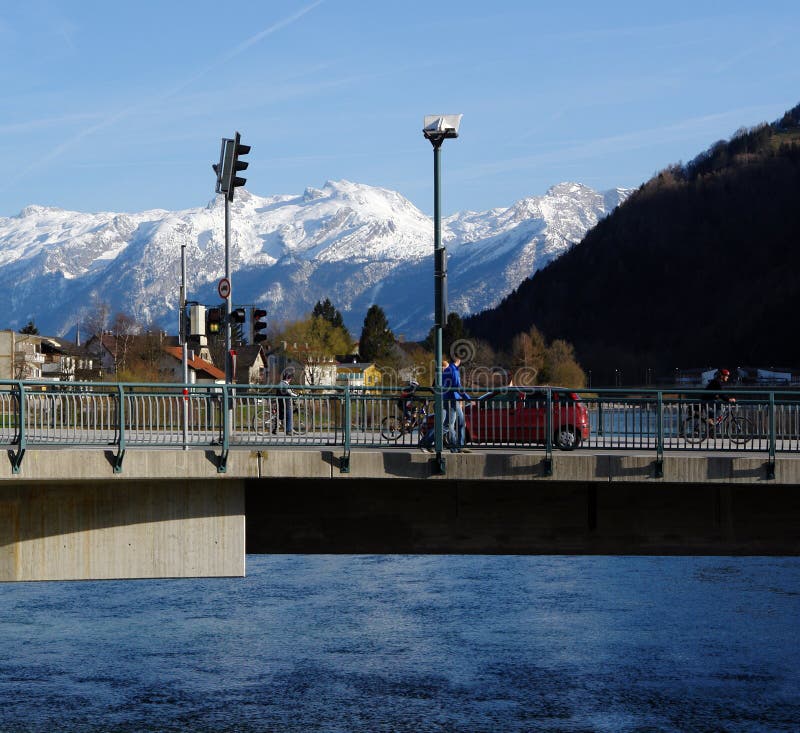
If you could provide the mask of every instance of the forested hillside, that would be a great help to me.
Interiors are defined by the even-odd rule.
[[[534,324],[549,338],[563,338],[573,343],[582,368],[592,371],[594,384],[612,384],[616,369],[623,370],[626,382],[644,382],[644,374],[668,375],[678,367],[724,364],[733,365],[800,366],[800,340],[795,336],[800,298],[800,104],[776,123],[738,132],[731,140],[717,143],[686,165],[674,165],[654,177],[586,235],[583,241],[525,282],[496,308],[464,321],[471,334],[498,345]]]

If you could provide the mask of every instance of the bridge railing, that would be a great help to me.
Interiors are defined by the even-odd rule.
[[[20,453],[30,446],[146,447],[182,447],[337,446],[347,451],[356,447],[416,446],[421,433],[433,426],[433,417],[411,425],[403,416],[397,389],[377,387],[359,390],[352,387],[314,386],[296,388],[298,395],[290,400],[280,394],[279,386],[195,384],[145,384],[9,381],[0,383],[0,443]],[[734,412],[721,402],[709,402],[704,390],[573,390],[553,387],[511,388],[494,390],[465,408],[467,441],[481,447],[557,449],[581,447],[607,450],[690,451],[703,450],[770,453],[800,452],[800,393],[769,391],[727,391],[738,398]]]

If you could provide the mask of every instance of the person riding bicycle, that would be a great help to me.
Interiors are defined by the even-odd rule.
[[[737,400],[723,392],[724,385],[728,384],[730,377],[730,370],[723,368],[717,370],[714,377],[709,381],[705,388],[706,394],[701,398],[703,403],[700,412],[705,417],[712,435],[715,424],[715,417],[717,410],[717,406],[721,403],[733,404]]]
[[[416,392],[419,387],[419,383],[412,379],[407,385],[403,387],[396,405],[402,412],[403,420],[407,423],[411,420],[415,405],[415,402],[419,402],[420,398],[416,396]]]
[[[291,383],[294,377],[294,369],[287,368],[282,373],[278,391],[279,397],[277,401],[278,413],[279,420],[283,423],[286,435],[293,435],[292,411],[292,398],[299,396],[291,388]],[[277,426],[272,432],[277,433]]]

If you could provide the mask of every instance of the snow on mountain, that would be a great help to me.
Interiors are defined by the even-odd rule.
[[[306,316],[316,301],[328,297],[341,310],[349,327],[357,334],[367,308],[376,301],[385,309],[394,330],[412,339],[426,334],[431,321],[433,290],[433,222],[397,192],[345,181],[329,181],[321,188],[307,188],[302,194],[260,197],[240,189],[231,207],[231,256],[235,303],[266,305],[273,322]],[[224,272],[223,201],[215,199],[203,208],[174,212],[155,210],[138,213],[81,213],[43,206],[27,206],[18,216],[0,219],[0,284],[11,297],[4,327],[19,328],[32,318],[43,333],[71,336],[96,301],[109,303],[112,312],[125,311],[144,323],[157,323],[172,331],[176,330],[181,246],[186,244],[189,299],[217,303],[216,284]],[[600,193],[577,183],[560,183],[541,196],[523,199],[510,207],[456,214],[443,220],[442,239],[448,249],[450,308],[464,315],[491,307],[538,269],[580,240],[590,228],[631,193],[623,188]]]

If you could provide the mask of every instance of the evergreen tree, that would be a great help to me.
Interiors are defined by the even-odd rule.
[[[391,356],[395,341],[394,335],[389,328],[388,321],[384,312],[378,305],[372,305],[369,309],[364,320],[359,343],[359,354],[361,359],[366,362],[376,362],[387,359]]]
[[[340,311],[334,307],[329,298],[325,298],[325,300],[317,302],[312,312],[313,316],[322,318],[329,322],[333,327],[342,329],[347,331]]]
[[[454,312],[450,312],[447,318],[447,322],[442,330],[442,352],[445,358],[450,355],[453,344],[464,339],[469,338],[469,334],[464,325],[463,321],[458,313]],[[434,352],[435,346],[435,325],[430,330],[423,344],[426,349]]]
[[[27,324],[20,331],[21,334],[34,335],[38,335],[39,331],[35,324],[33,320],[29,320]]]

